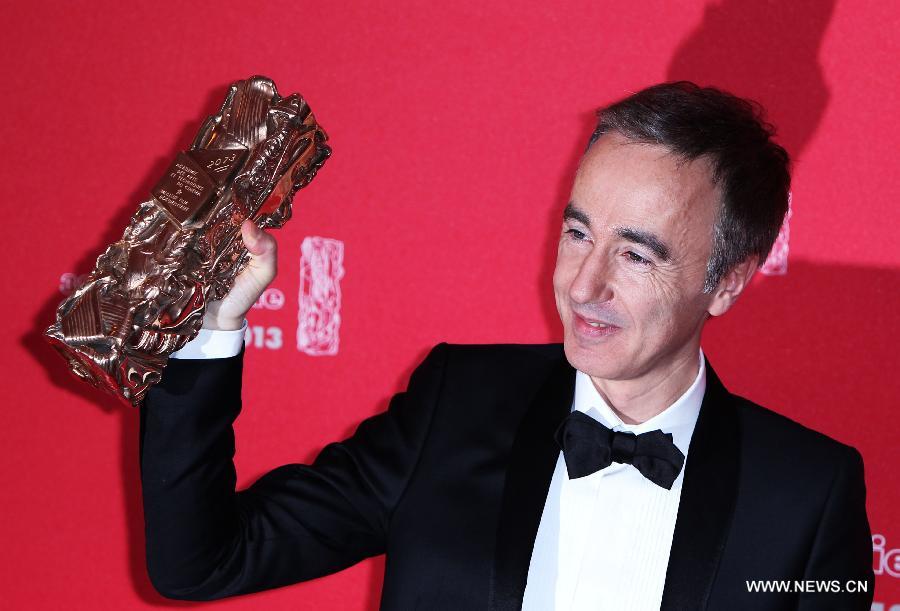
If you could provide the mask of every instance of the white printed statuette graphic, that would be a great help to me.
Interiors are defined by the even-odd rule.
[[[786,275],[787,269],[789,246],[789,221],[792,215],[792,209],[791,204],[792,198],[792,194],[788,193],[788,209],[774,244],[764,264],[760,269],[761,273],[768,275]]]
[[[301,247],[299,303],[298,315],[297,346],[298,350],[310,355],[316,356],[337,354],[339,345],[339,332],[341,317],[341,300],[340,281],[344,274],[343,262],[344,244],[339,240],[314,236],[304,238]]]

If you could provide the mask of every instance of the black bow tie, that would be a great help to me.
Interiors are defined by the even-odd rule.
[[[556,433],[555,439],[563,451],[569,477],[573,479],[590,475],[608,466],[613,462],[631,464],[640,471],[643,476],[663,488],[670,489],[681,470],[685,459],[684,454],[674,445],[672,434],[656,430],[636,435],[630,433],[613,431],[594,419],[579,411],[573,411],[563,421]]]

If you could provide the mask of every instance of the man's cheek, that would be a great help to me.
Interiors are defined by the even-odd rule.
[[[689,303],[683,299],[682,293],[683,289],[678,279],[664,276],[656,276],[650,279],[644,284],[643,289],[638,297],[642,308],[655,320],[671,320],[678,317],[684,307],[690,307]]]
[[[569,288],[571,285],[571,279],[564,268],[558,265],[554,271],[553,282],[554,295],[558,312],[565,323],[565,313],[567,308]]]
[[[555,292],[555,301],[558,315],[564,327],[564,328],[568,328],[569,323],[567,317],[565,308],[564,301],[562,301],[558,292]]]

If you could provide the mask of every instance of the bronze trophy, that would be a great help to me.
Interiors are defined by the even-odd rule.
[[[45,332],[45,336],[66,359],[77,376],[138,406],[150,386],[159,381],[169,355],[195,337],[202,325],[206,303],[223,298],[250,258],[240,235],[240,224],[248,217],[260,227],[280,227],[291,217],[291,203],[295,192],[309,183],[330,154],[327,138],[304,99],[297,94],[281,97],[270,79],[258,76],[232,84],[219,113],[206,119],[189,150],[178,154],[162,179],[152,190],[150,199],[140,204],[120,239],[105,249],[83,286],[59,305],[54,323]]]

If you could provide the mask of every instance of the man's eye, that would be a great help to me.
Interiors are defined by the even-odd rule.
[[[633,262],[643,265],[647,265],[651,264],[651,261],[647,259],[632,251],[629,251],[625,253],[628,258]]]
[[[585,239],[586,235],[585,233],[573,228],[574,229],[569,229],[564,232],[564,234],[568,234],[574,239],[580,241]]]

